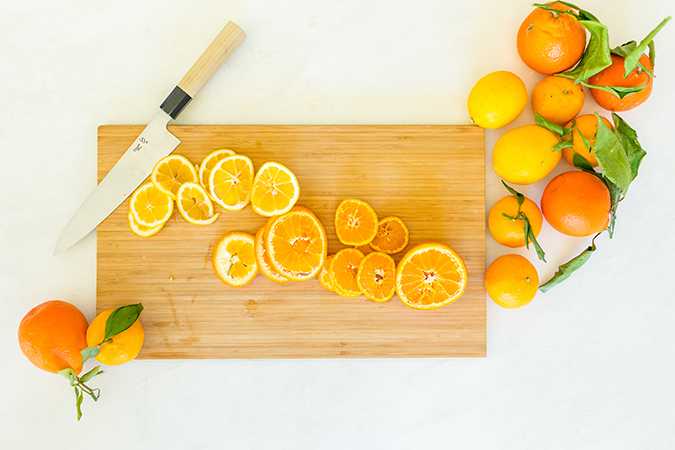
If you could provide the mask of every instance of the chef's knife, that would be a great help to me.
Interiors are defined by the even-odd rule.
[[[159,160],[168,155],[182,142],[167,130],[167,125],[170,120],[177,118],[180,113],[244,40],[247,34],[233,22],[229,22],[222,30],[160,106],[160,110],[101,182],[88,197],[70,220],[61,234],[54,251],[55,255],[70,247],[92,231],[123,202],[145,180]]]

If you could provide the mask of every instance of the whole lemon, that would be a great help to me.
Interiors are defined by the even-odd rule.
[[[493,167],[496,173],[509,183],[525,185],[534,183],[546,177],[555,167],[561,159],[561,151],[553,151],[553,147],[560,142],[559,136],[552,132],[537,125],[527,125],[512,129],[501,136],[493,150]]]
[[[513,122],[523,111],[527,103],[527,91],[524,83],[518,76],[508,71],[496,71],[484,76],[475,84],[470,92],[467,104],[469,114],[473,123],[483,128],[493,129],[500,128]]]
[[[507,254],[499,257],[491,263],[486,272],[485,277],[485,286],[489,296],[495,303],[502,307],[511,309],[521,307],[530,303],[534,298],[538,290],[539,280],[538,274],[535,267],[525,257],[515,254]]]

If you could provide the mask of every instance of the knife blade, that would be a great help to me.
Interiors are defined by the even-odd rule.
[[[157,162],[174,151],[181,141],[168,131],[167,124],[176,118],[244,40],[247,36],[242,29],[229,21],[160,106],[160,110],[75,213],[61,233],[54,250],[54,256],[69,248],[91,232],[131,195],[149,175]]]

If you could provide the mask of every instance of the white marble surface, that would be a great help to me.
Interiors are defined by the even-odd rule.
[[[63,226],[95,185],[96,129],[99,124],[146,124],[162,100],[224,24],[231,19],[247,31],[248,39],[180,117],[179,124],[467,124],[466,97],[475,80],[491,71],[505,69],[520,75],[530,90],[541,77],[522,64],[515,51],[515,31],[531,9],[528,2],[465,1],[301,0],[86,1],[54,2],[39,0],[6,4],[0,13],[0,278],[0,447],[10,449],[125,448],[490,449],[672,449],[675,445],[675,304],[669,282],[675,250],[673,201],[675,160],[671,135],[675,74],[675,24],[671,23],[658,36],[657,82],[651,99],[640,108],[622,115],[637,131],[648,154],[626,200],[620,207],[615,239],[598,238],[598,252],[575,277],[519,310],[503,310],[488,300],[488,355],[485,359],[136,361],[113,369],[95,381],[104,393],[97,404],[85,399],[83,420],[76,423],[72,392],[63,379],[32,367],[20,352],[15,333],[22,316],[36,304],[56,297],[74,303],[92,320],[95,309],[95,238],[93,234],[64,254],[52,258],[53,247]],[[641,38],[674,9],[671,0],[585,0],[582,5],[610,27],[612,45]],[[535,263],[543,280],[588,243],[586,239],[563,239],[546,225],[540,239],[549,256],[549,265]],[[490,164],[491,147],[504,130],[486,132],[487,208],[504,194]],[[507,251],[487,236],[488,262]],[[529,107],[511,127],[531,123],[534,115]],[[544,182],[522,190],[538,202]],[[521,252],[535,262],[533,250]],[[562,161],[555,173],[569,169]],[[587,101],[585,112],[597,110]]]

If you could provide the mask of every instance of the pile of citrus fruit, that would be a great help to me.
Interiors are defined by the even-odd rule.
[[[512,248],[534,245],[539,258],[546,263],[544,251],[536,240],[545,220],[555,230],[567,236],[596,236],[606,230],[613,235],[618,203],[623,199],[646,153],[639,144],[636,133],[616,112],[635,108],[649,98],[653,88],[655,49],[653,38],[671,18],[666,18],[640,43],[633,41],[610,49],[607,27],[590,13],[567,2],[553,2],[537,5],[522,23],[516,34],[516,45],[519,56],[529,68],[546,76],[531,91],[531,106],[535,114],[535,123],[514,128],[504,133],[497,141],[492,152],[493,168],[510,194],[495,203],[489,213],[488,224],[491,235],[499,244]],[[495,260],[487,269],[485,283],[488,294],[499,306],[516,308],[531,302],[539,288],[543,293],[567,278],[585,262],[595,250],[594,238],[590,246],[580,255],[560,267],[552,279],[540,286],[536,268],[521,255],[505,255]],[[481,78],[470,91],[467,106],[472,121],[483,128],[496,129],[512,123],[527,107],[527,89],[519,77],[509,71],[496,71]],[[539,206],[507,184],[529,185],[540,182],[552,172],[563,158],[572,170],[564,172],[550,180],[544,188]],[[611,121],[597,113],[580,115],[586,98],[584,88],[588,88],[597,106],[611,112]]]

